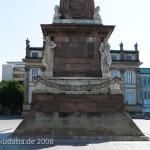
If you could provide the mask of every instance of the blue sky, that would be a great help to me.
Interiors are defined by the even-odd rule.
[[[22,60],[25,56],[25,42],[26,38],[29,38],[31,46],[42,46],[42,38],[43,36],[41,30],[40,24],[51,24],[52,22],[54,11],[54,6],[59,4],[59,0],[0,0],[0,61],[0,79],[1,81],[2,68],[2,64],[4,64],[8,61],[18,61]],[[119,49],[119,45],[122,41],[124,44],[124,50],[133,50],[136,42],[139,44],[140,60],[145,63],[140,67],[150,67],[150,61],[149,63],[150,55],[149,49],[150,21],[150,16],[149,18],[150,10],[150,0],[95,0],[95,5],[100,6],[101,10],[100,12],[104,25],[115,25],[116,27],[110,38],[109,42],[111,46],[111,49]]]

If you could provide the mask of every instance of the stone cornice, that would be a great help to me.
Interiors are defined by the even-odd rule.
[[[23,59],[23,62],[26,63],[42,63],[42,58],[34,59],[30,58],[28,59]]]
[[[62,24],[64,25],[60,24],[42,24],[41,26],[43,33],[44,36],[50,35],[53,36],[60,34],[59,35],[67,34],[68,35],[94,35],[94,36],[96,35],[100,37],[107,37],[105,36],[109,37],[113,31],[115,27],[116,26],[112,26],[96,25],[89,25],[75,24],[77,25],[71,24]]]
[[[44,47],[29,47],[29,49],[30,51],[35,50],[41,51],[44,50]]]
[[[143,63],[142,62],[130,61],[113,61],[111,65],[111,67],[115,67],[116,64],[118,66],[116,67],[121,66],[128,66],[132,67],[133,66],[133,67],[142,65]],[[132,66],[131,65],[132,62]]]

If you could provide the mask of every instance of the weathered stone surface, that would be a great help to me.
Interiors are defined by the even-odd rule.
[[[88,43],[87,46],[87,57],[89,58],[93,58],[94,56],[94,43]],[[98,64],[97,63],[97,65],[98,65]]]
[[[79,139],[92,140],[90,139],[97,140],[110,140],[121,141],[119,140],[126,141],[140,141],[148,141],[149,139],[148,137],[144,136],[144,135],[139,129],[129,116],[125,113],[107,113],[101,112],[103,113],[81,113],[83,112],[75,113],[59,113],[57,117],[54,113],[44,113],[38,112],[34,113],[32,112],[23,120],[16,130],[11,136],[12,137],[41,137],[45,136],[57,139]]]
[[[75,58],[87,58],[87,44],[85,43],[79,42],[81,43],[77,42],[79,43],[72,43],[72,57]]]
[[[60,10],[62,15],[62,19],[70,19],[74,18],[79,19],[93,19],[94,11],[94,0],[61,0],[60,3],[61,10]]]
[[[54,41],[59,43],[62,42],[69,42],[69,37],[56,37],[55,36]]]
[[[53,95],[36,93],[33,100],[32,101],[32,111],[45,112],[87,112],[124,112],[123,96],[121,95],[80,95],[76,94],[70,95],[69,94],[65,95]]]
[[[75,74],[75,76],[79,75],[80,76],[99,76],[101,75],[100,71],[100,57],[99,55],[95,56],[99,58],[99,59],[95,59],[94,56],[95,51],[98,51],[97,53],[99,53],[99,50],[100,49],[94,50],[94,43],[83,43],[82,40],[85,41],[86,41],[86,37],[80,37],[82,38],[76,37],[70,37],[70,43],[66,42],[62,42],[58,44],[62,46],[60,46],[56,48],[54,63],[54,76],[70,76],[73,74]],[[59,39],[61,39],[60,37]]]
[[[71,57],[72,55],[72,43],[61,43],[61,48],[62,58]],[[54,57],[56,58],[59,56]]]
[[[88,64],[91,60],[91,63],[97,65],[99,61],[99,59],[96,60],[92,60],[88,58],[83,58],[85,59],[81,58],[66,58],[68,59],[62,58],[54,58],[56,59],[55,62],[60,65],[71,64]],[[95,61],[95,64],[94,62]]]
[[[84,42],[85,44],[86,38],[85,36],[78,36],[80,35],[76,36],[75,34],[75,36],[71,36],[70,38],[70,42],[80,42],[78,43]]]
[[[91,25],[102,25],[102,22],[98,20],[83,19],[61,19],[57,20],[57,19],[52,21],[54,22],[52,23],[57,24],[78,24]]]
[[[102,76],[101,72],[100,57],[101,59],[99,49],[102,39],[110,35],[113,30],[114,26],[109,26],[87,25],[71,25],[61,24],[61,26],[57,24],[52,24],[54,25],[42,25],[43,34],[46,35],[48,34],[49,36],[54,37],[54,42],[58,45],[55,49],[54,68],[54,76],[57,77],[78,77],[76,76],[83,77],[100,77]]]

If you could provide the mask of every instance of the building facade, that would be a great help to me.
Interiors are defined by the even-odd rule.
[[[30,44],[30,42],[27,38],[26,43],[26,56],[24,60],[23,58],[23,62],[27,65],[25,65],[25,79],[24,86],[25,84],[24,94],[25,92],[24,99],[24,104],[23,109],[27,111],[30,110],[30,105],[32,101],[32,93],[35,89],[35,85],[33,79],[33,77],[40,76],[41,76],[43,72],[44,75],[45,68],[42,62],[44,46],[42,47],[30,47],[29,42]]]
[[[149,115],[150,115],[150,68],[140,68],[140,72],[139,70],[140,74],[140,100],[142,104],[142,111],[144,116]]]
[[[8,62],[6,63],[8,64],[3,64],[2,67],[2,80],[7,80],[5,81],[12,80],[16,80],[22,82],[24,82],[25,69],[23,68],[25,68],[25,64],[21,61],[10,61]]]
[[[124,99],[125,107],[126,111],[132,115],[135,115],[142,114],[142,107],[140,97],[140,93],[139,89],[140,85],[139,78],[139,68],[142,63],[140,62],[139,57],[138,45],[136,43],[135,45],[135,49],[133,50],[125,50],[123,49],[123,45],[121,42],[120,46],[120,50],[112,50],[110,51],[112,59],[112,62],[110,70],[111,79],[117,76],[121,77],[123,79],[122,90],[124,94]],[[30,41],[28,40],[26,49],[27,51],[26,58],[23,60],[26,65],[25,69],[26,71],[25,79],[26,81],[25,89],[27,94],[25,95],[25,99],[27,103],[31,103],[32,99],[32,93],[35,89],[34,80],[33,82],[33,77],[37,76],[41,76],[44,75],[45,69],[45,68],[42,63],[43,54],[44,46],[42,47],[30,47],[29,43]]]
[[[132,115],[134,115],[138,114],[142,112],[146,114],[150,112],[150,92],[149,88],[150,82],[150,69],[146,68],[139,69],[140,65],[142,64],[139,59],[139,53],[137,45],[135,45],[135,49],[133,50],[125,50],[123,49],[123,45],[121,42],[120,46],[120,50],[113,50],[109,51],[111,52],[112,61],[110,74],[111,78],[113,78],[117,76],[122,78],[123,79],[122,90],[124,94],[124,102],[126,105],[125,110]],[[25,89],[25,91],[27,91],[25,95],[25,99],[27,103],[31,103],[32,99],[32,93],[35,89],[35,86],[33,81],[33,77],[37,76],[41,76],[45,72],[45,68],[43,65],[42,60],[43,56],[44,44],[43,43],[43,47],[30,47],[29,42],[30,42],[27,38],[26,45],[26,52],[27,50],[26,58],[22,61],[15,62],[15,61],[10,62],[10,61],[5,64],[3,64],[2,69],[2,80],[11,80],[13,79],[18,81],[22,81],[26,80]],[[140,78],[140,83],[139,81]]]
[[[111,50],[111,53],[112,61],[110,75],[111,73],[111,78],[113,78],[116,76],[118,76],[122,78],[123,79],[122,90],[124,94],[124,98],[125,108],[126,112],[127,112],[131,115],[136,115],[141,114],[142,110],[142,107],[141,102],[139,96],[140,92],[139,94],[139,68],[142,63],[140,62],[139,57],[138,45],[136,44],[134,45],[135,49],[133,50],[124,50],[123,47],[123,43],[121,43],[120,46],[120,50]]]

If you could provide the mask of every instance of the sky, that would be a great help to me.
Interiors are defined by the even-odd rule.
[[[30,46],[38,47],[42,47],[43,40],[42,42],[43,37],[41,29],[40,24],[51,24],[53,19],[54,10],[54,6],[59,4],[59,0],[0,0],[0,81],[2,76],[2,64],[6,64],[6,61],[21,61],[25,56],[25,41],[28,37],[30,41]],[[134,44],[137,42],[139,46],[140,60],[144,64],[140,67],[145,67],[150,68],[150,54],[149,50],[150,40],[149,36],[150,34],[150,16],[149,18],[150,10],[150,0],[95,0],[95,6],[100,6],[100,14],[103,21],[103,25],[115,25],[116,27],[109,40],[110,46],[111,44],[111,49],[119,49],[119,43],[123,42],[125,50],[134,50]]]

